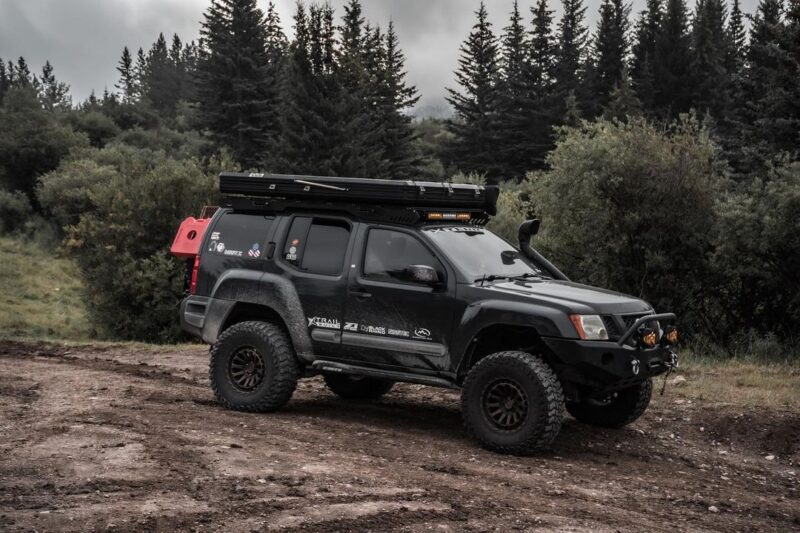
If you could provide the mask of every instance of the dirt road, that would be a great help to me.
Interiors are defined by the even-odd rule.
[[[614,431],[591,428],[568,418],[552,452],[528,458],[501,456],[477,448],[462,432],[457,392],[401,384],[381,402],[344,402],[330,394],[319,379],[304,380],[287,408],[278,414],[256,415],[224,411],[214,401],[206,381],[206,351],[202,348],[63,347],[55,345],[2,342],[0,346],[0,530],[228,531],[275,530],[320,531],[498,531],[534,530],[597,531],[787,531],[800,529],[800,413],[701,405],[670,393],[657,399],[643,419],[627,429]]]

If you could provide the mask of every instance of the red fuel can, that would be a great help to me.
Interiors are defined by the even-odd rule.
[[[199,251],[207,226],[211,219],[207,218],[196,219],[193,217],[187,217],[181,224],[173,242],[170,251],[174,256],[181,258],[192,258],[198,255]]]

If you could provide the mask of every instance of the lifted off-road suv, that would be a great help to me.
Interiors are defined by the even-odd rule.
[[[249,411],[273,411],[288,402],[299,378],[321,374],[330,389],[343,398],[379,398],[398,381],[461,389],[463,415],[467,431],[485,447],[499,452],[523,454],[549,446],[560,430],[563,407],[581,422],[616,428],[638,419],[649,405],[653,377],[668,371],[677,363],[674,347],[678,340],[672,313],[658,314],[643,300],[571,282],[529,244],[539,224],[533,219],[520,225],[518,249],[483,227],[495,213],[498,187],[490,186],[275,175],[221,174],[223,205],[211,217],[184,221],[173,245],[173,254],[189,259],[189,294],[181,304],[182,327],[211,345],[210,380],[218,400],[228,408]]]

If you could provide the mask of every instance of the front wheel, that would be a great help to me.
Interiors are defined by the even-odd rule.
[[[462,390],[462,411],[467,432],[486,448],[496,452],[523,455],[549,447],[560,431],[564,401],[562,387],[553,370],[539,357],[528,353],[516,351],[504,351],[487,356],[474,365],[468,374]]]
[[[567,404],[567,411],[579,421],[592,425],[611,428],[620,428],[637,420],[645,411],[650,403],[652,392],[652,380],[648,379],[640,384],[611,394],[605,398],[597,399],[586,399],[578,403]]]

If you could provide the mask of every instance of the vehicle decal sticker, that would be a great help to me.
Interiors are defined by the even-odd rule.
[[[254,243],[251,248],[248,252],[248,256],[252,258],[256,258],[260,257],[261,253],[258,243]]]
[[[225,249],[225,245],[223,242],[219,242],[217,245],[216,249],[217,253],[224,253]]]
[[[486,232],[481,228],[473,226],[458,226],[456,227],[446,227],[430,228],[426,228],[425,231],[432,233],[446,232],[482,234]]]
[[[314,326],[322,328],[331,329],[341,329],[341,325],[338,319],[333,318],[319,317],[309,317],[308,320],[309,323],[308,326]]]
[[[388,335],[402,337],[409,337],[410,333],[409,332],[405,330],[393,329],[389,328],[391,329],[388,329]]]
[[[226,256],[230,256],[241,257],[245,254],[240,250],[236,250],[228,249],[224,251],[224,255]]]
[[[220,238],[220,232],[212,232],[211,236],[211,240],[219,240]]]
[[[414,331],[414,338],[416,338],[426,340],[431,340],[431,333],[429,329],[425,328],[416,328]]]
[[[365,333],[384,335],[386,334],[386,328],[382,326],[374,326],[361,324],[360,330]]]
[[[342,328],[346,331],[358,331],[358,323],[356,322],[345,322],[344,328]]]

